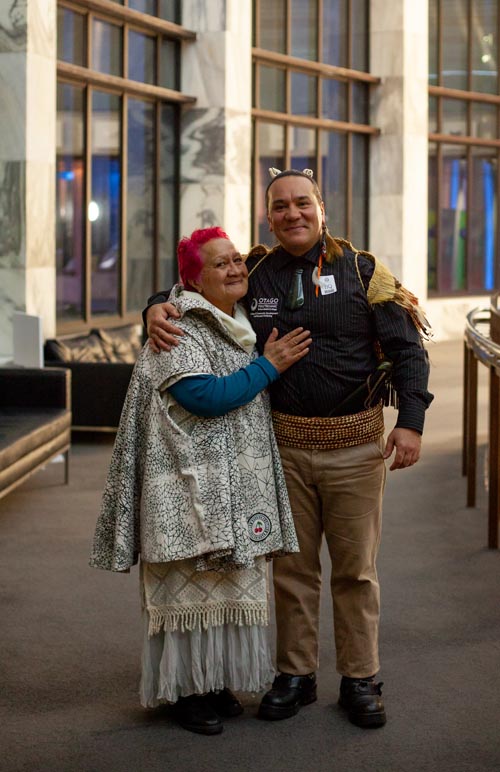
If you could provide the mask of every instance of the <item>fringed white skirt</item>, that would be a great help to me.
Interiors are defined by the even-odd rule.
[[[259,558],[254,569],[223,573],[194,571],[194,562],[189,560],[166,564],[154,564],[142,563],[141,582],[143,601],[143,643],[140,697],[143,707],[154,707],[161,702],[175,702],[179,697],[227,688],[237,691],[258,692],[264,689],[274,676],[268,631],[268,587],[266,559]]]

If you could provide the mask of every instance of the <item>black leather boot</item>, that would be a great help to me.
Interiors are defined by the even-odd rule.
[[[218,714],[220,716],[226,718],[235,717],[241,715],[244,709],[242,704],[238,699],[227,687],[217,692],[211,691],[206,696],[210,704]]]
[[[264,695],[258,710],[258,718],[266,720],[277,720],[289,718],[298,713],[300,707],[311,703],[317,700],[316,687],[316,678],[315,673],[299,676],[282,673],[274,679],[271,690]]]
[[[380,727],[386,723],[386,716],[381,694],[382,682],[376,684],[373,679],[353,679],[342,677],[340,688],[339,705],[347,710],[349,722],[364,728]]]
[[[221,719],[208,700],[206,696],[196,695],[191,695],[187,697],[180,697],[176,703],[172,706],[171,710],[173,718],[185,729],[189,731],[201,734],[209,735],[220,734],[223,730],[223,725]]]

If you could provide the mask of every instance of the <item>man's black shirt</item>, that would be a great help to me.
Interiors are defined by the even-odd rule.
[[[246,261],[249,271],[249,289],[245,300],[250,320],[257,335],[257,347],[260,354],[273,327],[277,327],[281,336],[299,326],[311,331],[312,343],[308,354],[285,372],[270,388],[272,408],[284,413],[305,416],[326,416],[361,384],[378,364],[374,342],[379,341],[385,356],[394,362],[392,379],[399,401],[398,427],[410,428],[422,432],[425,412],[433,397],[427,390],[429,368],[427,355],[417,331],[408,313],[392,301],[370,307],[366,292],[375,266],[368,258],[358,255],[359,276],[353,253],[344,248],[344,255],[322,266],[324,291],[316,295],[312,278],[319,251],[318,244],[302,257],[295,257],[280,248],[262,259],[254,255]],[[288,310],[286,302],[297,268],[301,268],[305,304],[297,310]],[[153,296],[149,302],[161,302],[167,298],[164,294]]]

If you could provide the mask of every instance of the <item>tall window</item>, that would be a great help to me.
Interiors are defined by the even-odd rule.
[[[487,293],[500,288],[498,223],[499,158],[500,144],[499,120],[500,100],[498,69],[500,19],[497,0],[429,0],[429,159],[428,282],[430,295],[454,295]]]
[[[148,295],[161,286],[168,286],[175,278],[175,244],[177,240],[178,160],[179,156],[178,113],[180,104],[195,100],[179,92],[180,42],[195,35],[179,25],[179,0],[130,0],[111,9],[109,2],[98,0],[60,0],[58,7],[57,173],[56,183],[57,209],[57,313],[59,330],[82,328],[96,322],[118,323],[136,316]]]
[[[357,245],[366,245],[368,240],[368,143],[370,135],[378,134],[378,130],[368,124],[369,87],[380,80],[368,73],[369,4],[367,0],[254,0],[253,96],[254,142],[253,170],[254,240],[269,244],[271,237],[268,228],[264,203],[264,192],[269,180],[268,168],[311,168],[324,196],[328,225],[331,233],[350,238]]]

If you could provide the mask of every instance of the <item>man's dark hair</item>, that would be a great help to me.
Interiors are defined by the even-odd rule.
[[[301,171],[293,169],[288,170],[284,170],[272,178],[266,187],[265,196],[266,211],[269,211],[269,190],[271,186],[275,181],[288,176],[297,176],[306,178],[311,182],[315,196],[319,204],[323,204],[323,201],[321,193],[317,183],[311,176]]]

